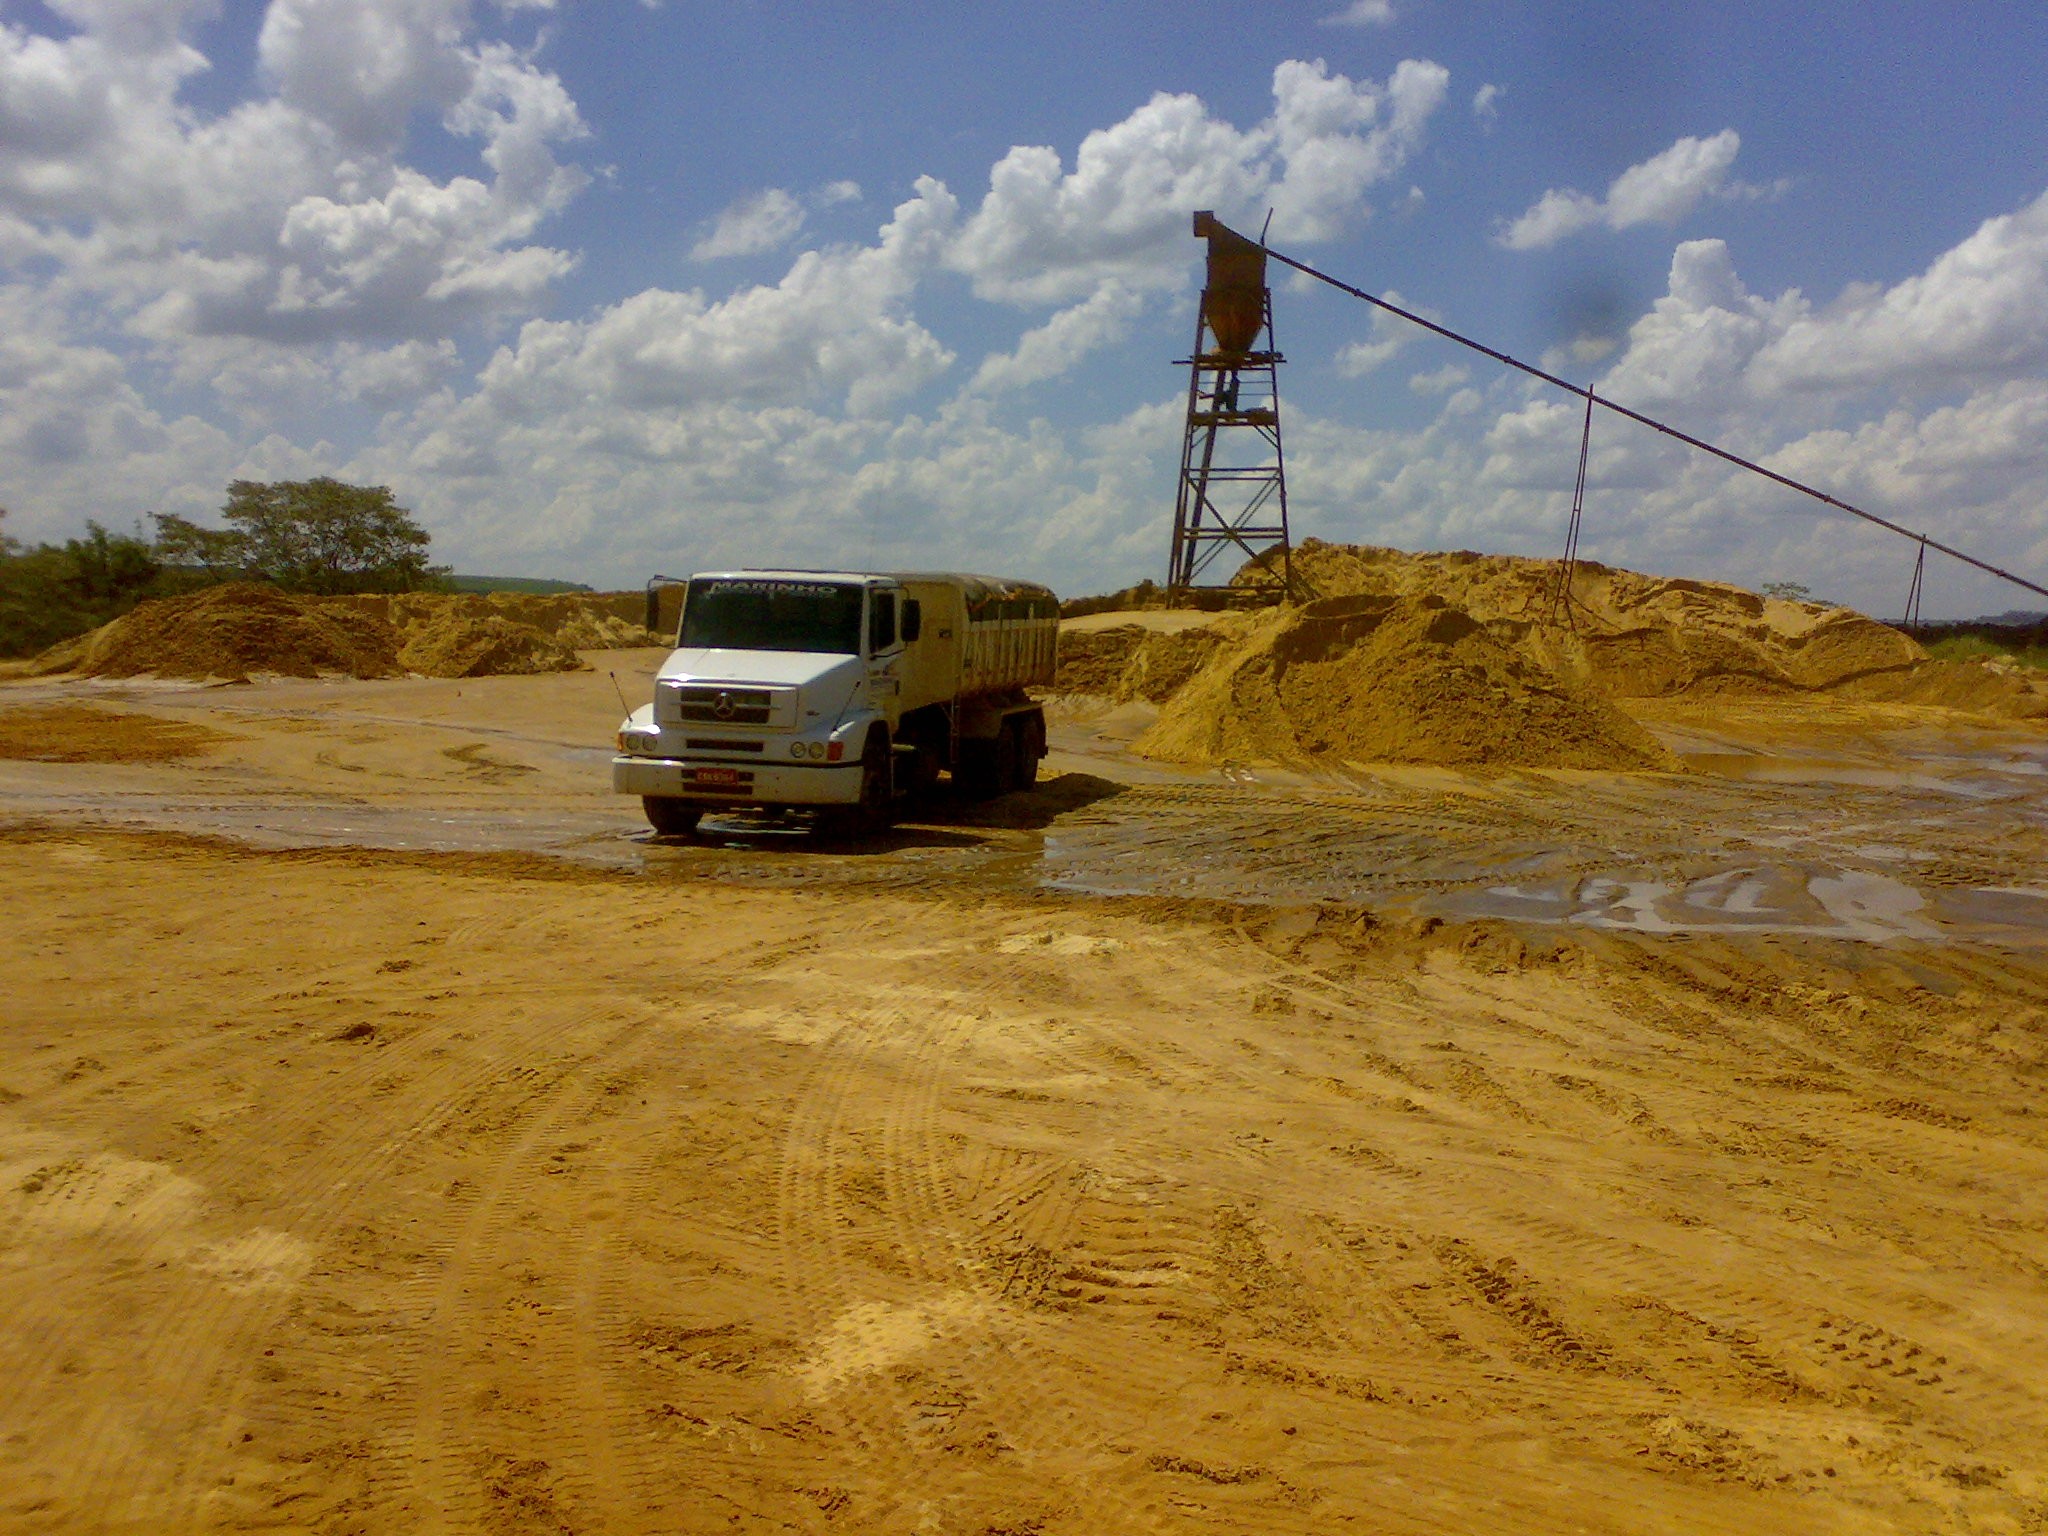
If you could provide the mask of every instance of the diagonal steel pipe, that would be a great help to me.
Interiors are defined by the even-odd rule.
[[[1455,331],[1269,247],[1265,253],[1272,260],[1451,341],[1475,351],[1619,415],[1845,513],[1886,530],[2030,592],[2048,598],[2048,587],[1922,533],[1843,501],[1819,489],[1694,436]]]

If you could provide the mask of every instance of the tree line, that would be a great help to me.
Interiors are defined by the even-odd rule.
[[[150,514],[155,537],[114,533],[91,520],[83,537],[28,547],[8,536],[0,507],[0,656],[29,655],[118,617],[148,598],[175,595],[230,581],[264,581],[290,591],[319,595],[444,589],[449,569],[429,563],[430,536],[384,486],[356,486],[321,476],[307,481],[231,482],[217,529],[174,514]]]

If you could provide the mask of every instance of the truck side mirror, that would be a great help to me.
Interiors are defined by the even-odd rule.
[[[644,628],[651,633],[658,633],[660,628],[660,594],[665,587],[677,587],[687,585],[684,579],[657,574],[647,580],[645,593]]]
[[[901,634],[904,642],[914,642],[919,639],[921,632],[921,604],[918,599],[908,599],[904,600],[901,625]]]

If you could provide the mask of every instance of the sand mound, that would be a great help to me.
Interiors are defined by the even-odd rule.
[[[1617,698],[1761,696],[1840,691],[1851,697],[1929,704],[2020,717],[2048,715],[2048,696],[2027,680],[1979,667],[1932,663],[1921,645],[1899,631],[1846,608],[1768,598],[1729,584],[1658,577],[1581,561],[1575,570],[1572,623],[1551,622],[1551,596],[1558,562],[1464,552],[1413,554],[1386,548],[1329,544],[1311,538],[1294,551],[1294,570],[1310,598],[1354,594],[1409,597],[1433,592],[1485,625],[1493,637],[1570,681]]]
[[[582,665],[576,649],[647,643],[646,631],[618,611],[638,597],[596,594],[537,597],[518,594],[417,594],[304,597],[261,585],[233,584],[140,605],[126,617],[47,651],[27,668],[33,676],[70,671],[102,676],[231,677],[262,671],[302,677],[341,672],[358,678],[394,677],[408,671],[448,678],[574,670]]]
[[[1177,761],[1334,759],[1457,766],[1517,766],[1620,770],[1675,769],[1678,763],[1648,733],[1595,694],[1571,684],[1499,641],[1477,619],[1434,596],[1321,599],[1302,608],[1274,610],[1223,626],[1230,642],[1166,703],[1157,722],[1135,745],[1143,755]]]
[[[1060,693],[1114,696],[1121,677],[1145,631],[1135,625],[1124,625],[1091,631],[1078,631],[1062,627],[1059,635],[1054,689]]]
[[[1225,641],[1229,632],[1226,620],[1215,625],[1161,632],[1133,624],[1088,631],[1061,629],[1056,686],[1059,692],[1101,695],[1123,701],[1139,699],[1162,704],[1195,675]]]
[[[239,583],[210,588],[190,595],[144,602],[120,619],[43,654],[31,670],[38,675],[67,671],[118,678],[148,673],[171,678],[239,677],[258,670],[305,678],[338,671],[360,679],[397,675],[399,637],[389,622],[372,614],[254,584]]]
[[[475,618],[451,607],[408,631],[397,659],[406,670],[432,677],[458,678],[577,670],[583,665],[575,650],[537,629],[495,614]]]
[[[388,619],[408,641],[413,631],[442,623],[450,613],[472,621],[499,619],[530,628],[573,650],[643,646],[655,641],[642,626],[643,596],[637,593],[574,593],[539,595],[508,593],[413,593],[392,595],[370,594],[334,599]]]

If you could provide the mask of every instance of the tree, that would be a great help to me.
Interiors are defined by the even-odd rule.
[[[447,570],[427,563],[430,536],[394,498],[388,487],[353,486],[326,476],[302,482],[231,482],[222,515],[227,529],[207,529],[175,515],[155,515],[158,556],[168,564],[202,567],[217,580],[242,574],[310,594],[409,591],[437,585]]]
[[[126,611],[155,588],[161,569],[149,543],[136,536],[111,534],[95,521],[88,521],[86,538],[67,540],[63,547],[70,569],[67,581],[81,608],[110,617]]]
[[[1764,583],[1761,589],[1763,594],[1769,597],[1796,602],[1809,602],[1813,600],[1810,589],[1804,584],[1788,581],[1778,580]]]
[[[111,533],[95,521],[88,521],[86,537],[26,548],[0,533],[0,655],[30,654],[117,617],[157,590],[160,571],[149,544],[138,537]]]

